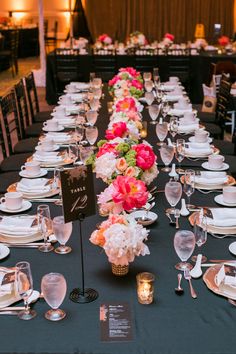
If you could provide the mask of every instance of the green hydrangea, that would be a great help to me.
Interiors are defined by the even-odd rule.
[[[100,140],[97,144],[98,147],[100,147],[104,145],[106,142],[107,144],[107,140],[103,139],[104,140]]]
[[[130,145],[127,143],[120,143],[116,146],[116,150],[119,152],[124,154],[130,150]]]

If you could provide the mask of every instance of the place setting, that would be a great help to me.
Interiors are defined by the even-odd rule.
[[[53,151],[36,151],[28,161],[35,161],[39,162],[41,167],[43,168],[61,166],[68,165],[73,163],[73,161],[68,155],[67,150],[64,150],[59,152]]]
[[[7,192],[0,200],[0,211],[6,213],[13,214],[17,214],[28,210],[32,207],[32,203],[28,200],[24,199],[23,194],[20,192]]]
[[[27,162],[21,167],[21,171],[19,173],[20,176],[22,177],[31,179],[43,177],[43,176],[47,175],[48,171],[45,169],[40,167],[40,163],[36,161],[30,161],[32,162]]]
[[[64,130],[64,125],[60,124],[60,121],[54,118],[54,119],[47,120],[47,121],[43,123],[43,127],[42,130],[46,132],[60,132]]]

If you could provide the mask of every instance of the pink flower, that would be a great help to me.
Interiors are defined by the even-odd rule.
[[[118,123],[114,123],[111,130],[106,130],[106,138],[107,140],[111,140],[117,137],[123,137],[127,131],[127,126],[125,122],[116,122]]]
[[[135,177],[136,171],[134,167],[131,166],[127,168],[125,172],[125,175],[131,177]]]
[[[166,33],[164,37],[165,38],[166,38],[173,42],[175,37],[173,37],[175,36],[169,33]]]
[[[135,87],[136,89],[141,90],[143,89],[143,86],[141,82],[137,80],[133,79],[131,82],[131,86]]]
[[[148,193],[145,185],[143,181],[137,180],[133,177],[123,176],[118,176],[114,182],[113,183],[114,191],[112,195],[113,201],[116,203],[121,203],[124,209],[124,210],[128,211],[134,208],[134,207],[139,208],[146,204],[148,196]]]
[[[106,44],[111,44],[112,42],[111,36],[110,38],[107,34],[103,34],[98,37],[98,41],[99,41]]]
[[[229,41],[229,37],[225,36],[221,36],[218,40],[218,42],[221,46],[225,46],[228,45],[230,40]]]
[[[130,112],[127,112],[127,116],[130,120],[135,121],[140,121],[141,119],[140,115],[136,112],[132,111],[128,111]]]
[[[116,148],[117,144],[117,143],[112,144],[108,143],[103,144],[101,147],[100,146],[98,152],[96,156],[97,158],[105,154],[106,153],[112,152],[113,153],[116,155],[118,155],[118,153],[115,148]]]
[[[142,169],[142,170],[146,170],[152,167],[156,160],[156,156],[153,151],[151,147],[145,144],[139,144],[137,145],[132,147],[132,149],[136,151],[136,165]]]
[[[137,70],[132,67],[128,67],[126,68],[121,68],[120,67],[119,72],[128,72],[130,76],[131,76],[135,78],[139,76],[140,76],[140,72],[136,71]]]
[[[127,112],[132,111],[137,112],[137,108],[135,104],[135,100],[131,97],[126,97],[122,100],[119,100],[115,105],[117,113],[118,112]]]
[[[118,170],[122,172],[126,170],[128,166],[126,161],[125,158],[121,158],[117,160],[116,167]]]
[[[114,86],[120,79],[117,74],[116,76],[114,76],[110,81],[109,79],[108,85],[110,86]]]

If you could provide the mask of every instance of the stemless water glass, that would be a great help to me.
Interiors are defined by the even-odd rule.
[[[163,145],[163,141],[164,141],[168,133],[168,126],[167,122],[160,122],[156,124],[156,134],[158,138],[161,141],[157,143],[158,146],[162,146]]]
[[[86,112],[86,118],[88,123],[92,126],[96,123],[98,115],[98,112],[96,110],[92,111],[94,110],[90,110]]]
[[[58,321],[63,319],[66,315],[65,311],[64,311],[60,309],[59,308],[63,301],[65,297],[67,289],[67,286],[66,281],[63,275],[59,273],[51,273],[44,275],[41,281],[41,290],[43,294],[44,298],[47,303],[52,309],[46,312],[45,314],[45,318],[52,321]]]
[[[29,263],[25,261],[21,261],[16,264],[16,285],[17,291],[20,296],[24,301],[25,310],[21,311],[18,313],[18,317],[23,320],[29,320],[35,317],[37,312],[31,309],[30,308],[28,302],[29,298],[31,295],[33,291],[33,282],[30,264]]]
[[[178,162],[179,167],[176,171],[179,173],[183,172],[182,171],[181,166],[181,162],[182,162],[184,158],[185,144],[185,140],[183,139],[177,139],[176,143],[175,156],[175,157]]]
[[[184,181],[184,189],[183,189],[185,194],[187,195],[188,199],[187,208],[189,208],[193,207],[190,203],[190,198],[193,193],[194,193],[195,187],[195,171],[190,169],[186,169],[188,170],[185,170]]]
[[[144,96],[146,101],[149,107],[153,102],[155,97],[154,96],[153,92],[145,92],[145,96]]]
[[[86,138],[90,145],[94,145],[94,144],[96,141],[98,137],[98,131],[97,127],[93,126],[88,126],[90,127],[86,127],[85,132],[85,134]]]
[[[173,146],[168,146],[168,145],[164,143],[161,147],[160,150],[160,155],[162,160],[166,167],[162,168],[162,171],[166,172],[170,172],[171,169],[168,167],[172,160],[174,156],[174,150],[175,150]]]
[[[43,237],[44,241],[44,245],[42,245],[37,249],[42,252],[49,252],[53,250],[54,248],[48,241],[48,236],[51,234],[52,230],[52,223],[50,214],[50,210],[48,205],[39,205],[37,208],[37,213],[38,227]]]
[[[173,181],[169,181],[165,186],[165,196],[168,202],[171,206],[171,208],[169,208],[165,211],[168,213],[175,214],[175,206],[177,205],[181,198],[182,194],[182,186],[180,182]]]
[[[59,254],[66,254],[71,252],[72,251],[71,247],[65,245],[69,239],[71,235],[72,231],[72,222],[65,223],[64,218],[64,216],[58,216],[53,218],[53,223],[52,225],[54,234],[57,240],[60,244],[62,246],[57,247],[54,251]]]
[[[198,247],[202,247],[201,246],[206,243],[207,239],[207,218],[199,212],[196,216],[194,222],[194,230],[195,240]],[[207,261],[207,257],[203,255],[202,256],[202,260],[201,262],[203,263]],[[197,259],[197,256],[193,256],[192,259],[195,263]]]
[[[160,110],[160,109],[159,105],[153,104],[154,105],[150,105],[148,108],[150,117],[151,117],[152,121],[151,120],[150,124],[156,124],[156,120],[159,114]]]
[[[194,233],[188,230],[180,230],[175,234],[174,239],[174,247],[177,254],[181,261],[181,262],[175,265],[175,268],[179,270],[183,271],[187,269],[192,269],[192,265],[189,263],[187,263],[187,261],[192,254],[194,250],[195,246],[195,238]]]

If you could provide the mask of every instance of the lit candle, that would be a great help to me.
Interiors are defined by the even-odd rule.
[[[145,272],[137,275],[137,291],[138,299],[139,303],[144,304],[150,304],[153,302],[154,288],[154,280],[155,278],[153,274],[146,272]]]

